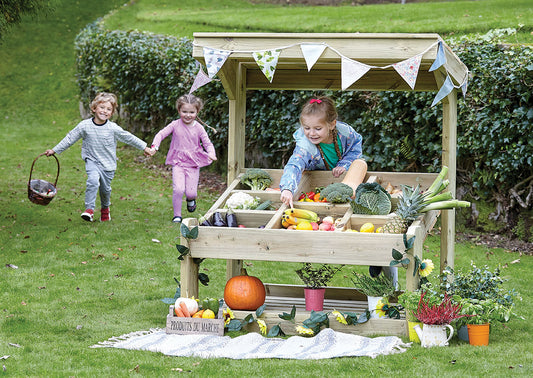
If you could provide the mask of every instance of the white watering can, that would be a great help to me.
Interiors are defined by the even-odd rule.
[[[452,338],[454,331],[452,326],[448,324],[444,325],[430,325],[424,324],[422,330],[418,324],[413,327],[417,334],[421,342],[422,347],[444,346],[448,346],[448,341]],[[447,338],[446,328],[449,328],[450,332],[449,336]]]

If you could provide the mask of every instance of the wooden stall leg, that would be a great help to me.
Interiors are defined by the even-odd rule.
[[[413,275],[415,263],[415,258],[423,259],[423,239],[422,235],[415,235],[415,239],[412,250],[412,257],[407,269],[406,274],[406,290],[412,291],[416,291],[419,287],[419,275],[417,274]],[[407,236],[408,239],[412,237],[412,234]]]
[[[181,295],[189,298],[193,296],[197,299],[199,297],[198,286],[198,278],[199,266],[195,263],[193,257],[187,256],[181,262],[180,271]]]
[[[241,274],[242,264],[242,260],[227,260],[226,263],[226,281],[235,276],[237,276]]]

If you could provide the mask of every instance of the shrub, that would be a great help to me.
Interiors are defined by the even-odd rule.
[[[532,48],[528,46],[500,44],[497,39],[513,30],[493,31],[486,36],[466,38],[450,42],[451,47],[472,72],[466,99],[459,98],[457,156],[458,186],[464,188],[460,192],[472,199],[495,200],[508,228],[514,227],[517,220],[516,213],[521,209],[531,209],[533,198],[527,196],[533,189],[533,145],[529,134],[533,116],[530,85],[533,73]],[[364,154],[371,170],[437,172],[441,164],[441,133],[442,115],[440,106],[429,107],[436,93],[413,92],[249,91],[247,98],[246,131],[246,167],[281,168],[290,156],[293,146],[292,133],[298,126],[298,118],[301,107],[308,98],[319,93],[331,96],[336,102],[341,120],[350,124],[363,136]],[[156,132],[177,116],[174,106],[176,98],[188,91],[199,68],[191,55],[192,45],[190,40],[133,31],[107,31],[98,22],[85,28],[76,38],[78,72],[81,100],[85,107],[97,91],[105,90],[117,93],[121,107],[121,124],[134,132],[143,132],[145,137]],[[216,168],[225,170],[228,116],[227,98],[220,82],[214,81],[194,92],[207,103],[201,115],[205,122],[218,129],[218,133],[211,136],[219,158]]]

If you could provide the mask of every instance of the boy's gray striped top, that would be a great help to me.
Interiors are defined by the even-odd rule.
[[[89,159],[98,163],[107,171],[112,171],[116,170],[116,154],[117,140],[142,150],[146,149],[147,143],[138,138],[129,132],[123,129],[115,123],[108,120],[104,125],[96,125],[91,118],[82,121],[61,140],[53,149],[58,155],[78,141],[79,139],[83,139],[82,146],[81,155],[84,160]]]

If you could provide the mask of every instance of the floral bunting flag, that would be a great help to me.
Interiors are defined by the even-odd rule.
[[[437,54],[436,58],[429,70],[429,72],[431,72],[437,69],[446,63],[446,59],[444,51],[444,49],[442,41],[438,41],[438,47]]]
[[[365,73],[369,71],[371,67],[367,65],[354,60],[352,60],[343,56],[341,66],[341,86],[342,90],[345,90],[362,77]]]
[[[261,70],[269,81],[271,84],[273,79],[281,49],[277,49],[279,50],[261,51],[257,52],[253,52],[253,56],[256,62]]]
[[[413,57],[392,65],[394,68],[400,75],[408,84],[412,89],[414,89],[419,69],[421,61],[422,55],[418,55]]]
[[[432,107],[438,103],[445,97],[452,92],[453,89],[455,88],[452,81],[448,75],[442,86],[438,92],[431,105],[431,107]]]
[[[300,46],[309,71],[312,70],[311,69],[320,57],[327,46],[323,44],[302,44]]]
[[[213,78],[223,65],[226,60],[231,53],[231,51],[214,49],[206,47],[203,48],[204,53],[204,57],[209,77],[209,78]]]
[[[200,67],[196,77],[190,89],[189,94],[193,93],[195,90],[204,85],[207,84],[212,81],[212,79],[208,77],[202,69],[202,67]]]

